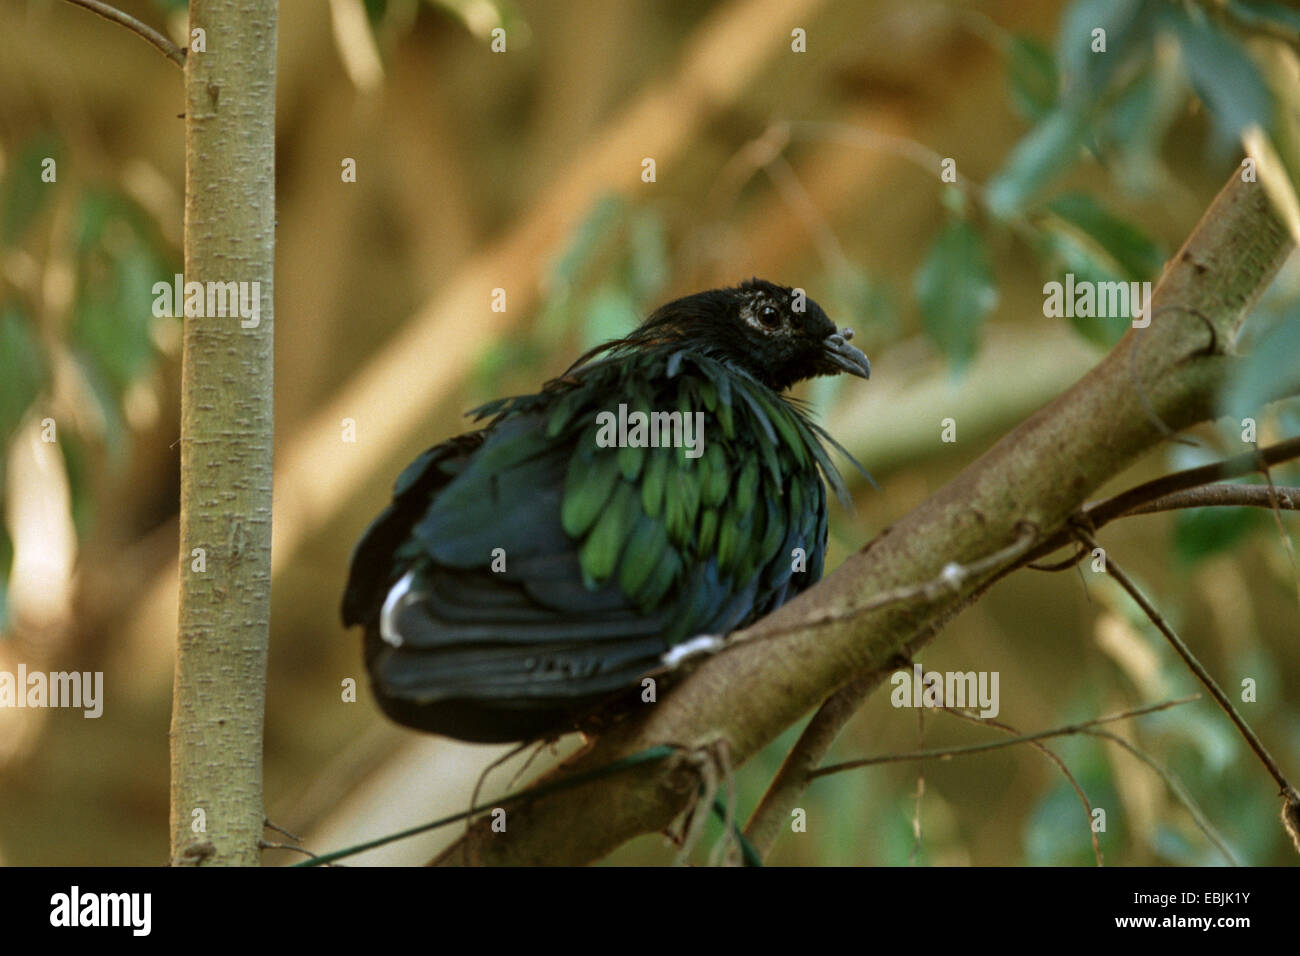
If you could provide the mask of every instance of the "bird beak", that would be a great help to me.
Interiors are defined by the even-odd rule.
[[[848,343],[854,334],[852,328],[844,328],[826,337],[823,343],[824,354],[827,363],[835,369],[866,379],[870,378],[870,364],[866,355],[860,350]]]

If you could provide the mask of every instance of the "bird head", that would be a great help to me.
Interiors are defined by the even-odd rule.
[[[652,345],[679,341],[743,369],[768,386],[779,392],[804,379],[844,372],[867,379],[871,369],[866,355],[849,343],[853,329],[837,329],[819,305],[801,291],[755,278],[733,287],[700,292],[662,305],[628,340],[629,344]]]

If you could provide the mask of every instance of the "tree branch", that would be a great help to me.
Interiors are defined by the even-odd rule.
[[[208,53],[195,57],[186,70],[186,187],[184,263],[186,282],[238,284],[238,301],[252,303],[256,312],[185,315],[182,354],[179,603],[171,732],[171,857],[173,864],[257,865],[264,821],[262,761],[270,603],[272,514],[275,138],[276,0],[192,0],[191,10],[208,31]],[[202,832],[195,833],[196,816],[206,820]]]
[[[880,677],[870,672],[848,683],[825,701],[804,730],[746,825],[746,834],[760,854],[765,856],[807,786],[809,772],[820,763],[841,731]],[[1162,494],[1159,489],[1180,485],[1190,473],[1209,481],[1226,473],[1244,474],[1235,470],[1234,460],[1160,478],[1094,506],[1093,513],[1122,496],[1126,511],[1106,510],[1112,517],[1107,520],[1141,514],[1210,506],[1246,506],[1300,511],[1300,487],[1275,487],[1234,484],[1210,485]],[[1261,455],[1274,462],[1300,456],[1300,441],[1288,442],[1262,450]],[[1074,565],[1087,551],[1081,551],[1070,558],[1042,570],[1064,570]],[[1054,549],[1041,544],[1033,549],[1032,555],[1043,555]],[[1156,496],[1144,504],[1134,504],[1148,495]],[[1004,567],[1004,575],[1016,568]],[[1253,454],[1249,456],[1257,464],[1258,458]]]
[[[1187,666],[1211,694],[1224,712],[1232,721],[1244,739],[1279,786],[1280,793],[1285,794],[1295,792],[1278,764],[1214,679],[1142,591],[1108,554],[1104,564],[1106,573],[1123,588],[1168,641]],[[1089,549],[1097,549],[1096,540],[1080,529],[1076,533]]]
[[[1082,733],[1097,726],[1158,712],[1196,700],[1198,695],[1165,701],[1046,730],[973,744],[889,754],[846,761],[817,769],[809,774],[810,780],[851,770],[891,763],[945,758],[986,752],[1020,744]]]
[[[1127,512],[1125,516],[1145,514],[1200,507],[1239,507],[1243,506],[1287,510],[1300,510],[1300,487],[1277,486],[1274,490],[1262,485],[1216,484],[1167,494]]]
[[[831,695],[819,708],[789,753],[746,825],[745,833],[759,854],[765,858],[790,818],[791,812],[798,804],[814,770],[819,766],[841,730],[857,711],[862,700],[879,680],[879,673],[872,671],[854,679]]]
[[[1147,506],[1167,496],[1222,480],[1258,472],[1268,467],[1300,457],[1300,436],[1222,461],[1162,476],[1129,489],[1108,499],[1083,506],[1080,515],[1082,523],[1096,530],[1116,519],[1131,514],[1145,513]],[[1063,527],[1037,545],[1021,560],[1021,564],[1029,564],[1074,541],[1076,536],[1070,527]],[[1065,567],[1073,565],[1075,558],[1059,565]]]
[[[1232,342],[1238,327],[1292,250],[1293,242],[1262,189],[1234,175],[1161,278],[1154,295],[1153,312],[1176,305],[1142,330],[1131,329],[1114,351],[1076,385],[1013,430],[961,474],[804,595],[747,629],[741,642],[711,658],[643,715],[612,730],[552,774],[563,777],[666,742],[690,748],[724,738],[737,765],[852,678],[872,688],[899,657],[919,647],[1004,569],[988,569],[934,595],[926,593],[854,617],[854,611],[881,594],[936,579],[950,563],[967,564],[1011,543],[1028,526],[1052,535],[1076,514],[1088,495],[1162,440],[1162,430],[1143,409],[1146,404],[1166,427],[1179,430],[1211,417],[1231,360],[1221,354],[1206,354],[1207,322],[1217,343]],[[474,838],[483,864],[576,863],[596,860],[635,835],[661,830],[689,803],[698,785],[690,766],[678,760],[573,789],[560,798],[546,796],[513,811],[508,832],[493,834],[480,824]],[[1129,345],[1140,334],[1143,344],[1131,369]],[[437,862],[457,863],[461,855],[453,845]]]
[[[174,43],[156,30],[122,11],[101,0],[64,0],[73,5],[83,7],[105,19],[123,26],[140,36],[156,48],[183,70],[185,66],[187,51]]]

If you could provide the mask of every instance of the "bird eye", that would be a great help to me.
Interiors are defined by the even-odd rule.
[[[764,305],[759,311],[758,317],[761,324],[767,328],[776,328],[780,323],[780,315],[778,310],[772,305]]]

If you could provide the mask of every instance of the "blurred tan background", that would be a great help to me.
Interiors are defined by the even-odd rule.
[[[1065,4],[1038,0],[974,3],[735,0],[720,3],[523,0],[519,3],[286,0],[281,4],[277,180],[275,572],[265,760],[267,814],[320,853],[464,809],[480,768],[502,751],[424,737],[386,723],[368,697],[357,634],[342,631],[337,610],[352,542],[386,502],[392,478],[421,449],[469,426],[462,413],[486,398],[532,388],[669,297],[757,275],[806,289],[872,358],[873,379],[805,388],[836,437],[872,472],[881,489],[855,482],[856,510],[833,509],[830,569],[972,460],[995,438],[1091,367],[1102,350],[1042,311],[1043,268],[1009,229],[987,231],[998,296],[971,364],[959,371],[921,327],[913,279],[951,205],[928,157],[956,157],[962,177],[989,181],[1029,126],[1009,92],[1006,47],[1014,34],[1052,45]],[[24,239],[0,249],[0,302],[16,301],[49,358],[49,376],[9,440],[4,508],[13,550],[0,669],[103,670],[104,716],[90,721],[77,711],[0,709],[0,863],[161,865],[166,859],[169,701],[175,619],[179,329],[132,299],[143,348],[108,399],[91,393],[76,315],[85,272],[123,268],[120,250],[140,243],[153,282],[179,270],[184,165],[181,74],[137,37],[64,2],[6,0],[0,42],[0,172],[10,175],[32,142],[54,144],[59,179]],[[783,836],[772,862],[893,865],[1094,863],[1085,812],[1069,783],[1042,754],[1023,747],[924,765],[899,764],[819,780],[807,794],[808,833]],[[926,669],[999,671],[1002,720],[1026,732],[1192,692],[1193,683],[1125,601],[1094,575],[1019,573],[958,619],[921,657]],[[1231,691],[1248,675],[1261,689],[1245,714],[1290,772],[1300,774],[1300,649],[1295,572],[1267,513],[1208,527],[1166,515],[1129,519],[1106,531],[1107,542]],[[1279,827],[1273,787],[1218,712],[1205,701],[1114,729],[1178,777],[1240,863],[1294,864]],[[1225,863],[1163,779],[1130,754],[1097,740],[1070,738],[1051,744],[1110,822],[1100,841],[1108,864]],[[1068,172],[1067,184],[1110,202],[1168,254],[1179,245],[1239,158],[1216,147],[1201,109],[1181,101],[1152,152],[1159,173],[1140,189],[1094,159]],[[982,740],[995,733],[935,712],[898,711],[878,692],[835,747],[838,758]],[[1161,449],[1110,490],[1241,449],[1233,427],[1200,431],[1201,451]],[[793,739],[793,731],[738,773],[740,814],[749,814]],[[87,196],[103,193],[129,210],[130,228],[108,225],[86,254]],[[360,857],[368,862],[421,862],[460,826]],[[121,7],[182,40],[184,12],[138,0]],[[675,849],[654,835],[623,847],[613,863],[668,862]],[[36,438],[44,415],[71,423],[63,456]],[[1261,419],[1261,443],[1296,431],[1281,414]],[[940,421],[957,418],[957,442],[940,441]],[[505,26],[507,52],[492,52],[490,29]],[[485,792],[502,792],[512,772],[495,772]],[[506,289],[507,311],[490,310],[492,289]],[[807,53],[791,50],[793,29],[806,30]],[[357,442],[341,440],[342,419],[357,422]],[[341,699],[347,678],[360,685],[356,703]],[[356,159],[356,182],[341,181],[346,158]],[[644,158],[655,159],[655,182],[642,181]],[[1278,284],[1295,295],[1294,268]]]

